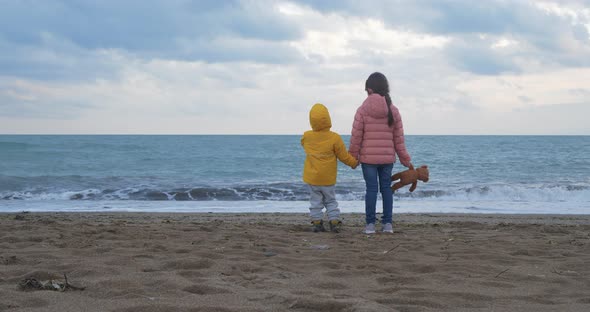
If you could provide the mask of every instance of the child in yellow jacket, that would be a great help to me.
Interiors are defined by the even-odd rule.
[[[335,198],[335,187],[337,172],[337,159],[354,169],[358,164],[357,159],[348,153],[347,149],[340,135],[334,132],[330,131],[331,126],[331,119],[328,110],[324,105],[317,103],[311,108],[309,117],[312,130],[306,131],[301,138],[301,144],[305,150],[306,156],[303,174],[303,181],[308,184],[310,192],[310,214],[314,232],[326,231],[323,225],[323,209],[325,206],[328,216],[330,230],[334,232],[339,232],[341,228],[340,211],[338,208],[338,203]]]

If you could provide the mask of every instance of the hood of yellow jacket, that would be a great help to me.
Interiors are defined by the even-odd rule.
[[[314,131],[319,131],[329,129],[331,128],[331,120],[328,109],[322,104],[318,103],[311,108],[309,117],[311,126]]]

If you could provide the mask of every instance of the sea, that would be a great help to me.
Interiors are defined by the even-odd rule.
[[[116,211],[137,212],[278,213],[308,213],[308,189],[302,178],[304,155],[299,135],[0,135],[0,212],[112,212]],[[420,181],[414,193],[407,186],[394,193],[394,213],[492,213],[515,214],[590,214],[590,136],[470,136],[406,135],[406,145],[415,166],[428,165],[431,179],[426,183]],[[336,187],[337,198],[342,212],[364,212],[365,186],[360,166],[355,171],[340,162]],[[406,169],[401,164],[395,163],[393,173]],[[343,135],[344,142],[348,145],[349,136]]]

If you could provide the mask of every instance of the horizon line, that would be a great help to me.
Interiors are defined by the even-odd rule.
[[[29,135],[42,136],[287,136],[302,135],[302,133],[284,134],[265,134],[249,133],[245,134],[235,133],[0,133],[0,136],[25,136]],[[590,136],[590,132],[589,134],[406,134],[403,136]],[[339,133],[339,135],[349,136],[351,134],[343,134]]]

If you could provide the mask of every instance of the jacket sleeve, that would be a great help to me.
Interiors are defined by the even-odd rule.
[[[334,147],[335,154],[338,159],[345,164],[351,167],[353,167],[358,164],[357,163],[357,159],[346,150],[346,147],[340,135],[336,134],[335,140]]]
[[[409,167],[411,163],[411,158],[406,148],[405,143],[403,124],[401,116],[397,108],[393,110],[394,119],[393,136],[395,151],[399,157],[400,161],[405,167]]]
[[[349,150],[350,154],[357,159],[359,159],[360,149],[362,144],[364,129],[364,121],[362,112],[360,107],[356,113],[354,119],[351,135]]]

